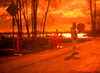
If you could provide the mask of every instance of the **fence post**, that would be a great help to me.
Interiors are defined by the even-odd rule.
[[[56,45],[53,39],[52,33],[51,32],[51,36],[54,47],[56,47]]]
[[[60,49],[61,43],[62,31],[60,37],[59,47]]]
[[[56,29],[56,38],[55,36],[56,42],[56,48],[58,45],[58,29]]]
[[[35,44],[37,44],[37,37],[35,37]]]
[[[1,34],[0,36],[0,46],[1,44]]]
[[[17,55],[19,55],[19,33],[17,33]]]
[[[24,39],[24,34],[26,33],[23,33],[23,41]]]

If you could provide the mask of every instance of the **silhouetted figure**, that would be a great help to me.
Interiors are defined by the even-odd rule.
[[[73,52],[74,54],[78,54],[78,52],[76,52],[76,47],[77,39],[76,26],[76,22],[74,22],[72,23],[71,32],[71,36],[73,48]]]

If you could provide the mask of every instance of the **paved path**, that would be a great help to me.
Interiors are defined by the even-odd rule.
[[[62,49],[57,49],[49,51],[42,52],[37,54],[32,54],[19,56],[7,57],[8,58],[2,57],[0,60],[4,60],[4,62],[0,63],[0,73],[98,73],[100,72],[99,68],[100,70],[100,44],[99,46],[100,42],[100,38],[96,38],[91,41],[86,41],[88,42],[81,43],[77,45],[77,51],[81,54],[77,54],[73,56],[72,53],[72,46],[66,47],[65,47]]]

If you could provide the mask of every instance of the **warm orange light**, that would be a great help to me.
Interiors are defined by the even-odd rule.
[[[67,38],[71,38],[71,34],[69,33],[67,34],[63,34],[61,35]]]
[[[77,2],[72,2],[72,4],[71,5],[77,4],[75,3]]]
[[[78,36],[78,38],[88,38],[88,36],[84,36],[86,37],[82,36],[87,34],[83,33],[79,33]],[[62,34],[62,36],[63,36],[67,38],[71,38],[71,34],[69,33],[65,34]],[[51,35],[51,34],[47,34],[48,35],[47,36],[51,37]],[[60,36],[61,34],[59,32],[58,36]],[[43,33],[42,35],[41,33],[41,37],[43,37]],[[46,35],[46,34],[44,34],[45,37]],[[54,36],[54,35],[53,33],[52,36]],[[39,35],[36,36],[39,37]]]
[[[78,36],[78,38],[88,38],[88,36],[84,36],[86,37],[82,36],[87,34],[83,33],[79,33]]]
[[[81,9],[75,9],[72,11],[66,11],[66,12],[63,10],[59,10],[51,12],[54,14],[61,14],[62,13],[63,14],[62,17],[76,17],[81,16],[82,17],[86,17],[81,11]]]
[[[84,37],[83,35],[87,35],[84,33],[79,33],[78,36],[78,38],[88,38],[88,36]],[[71,38],[71,34],[69,33],[65,34],[63,34],[61,35],[67,38]]]

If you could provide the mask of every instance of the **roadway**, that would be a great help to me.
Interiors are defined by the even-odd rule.
[[[55,49],[42,52],[36,54],[32,54],[19,56],[3,57],[0,58],[0,73],[99,73],[100,71],[100,44],[99,46],[100,42],[100,38],[99,37],[97,38],[90,38],[93,40],[77,44],[77,50],[79,53],[80,54],[72,55],[72,46],[66,46],[66,44],[62,46],[65,46],[61,49]]]

